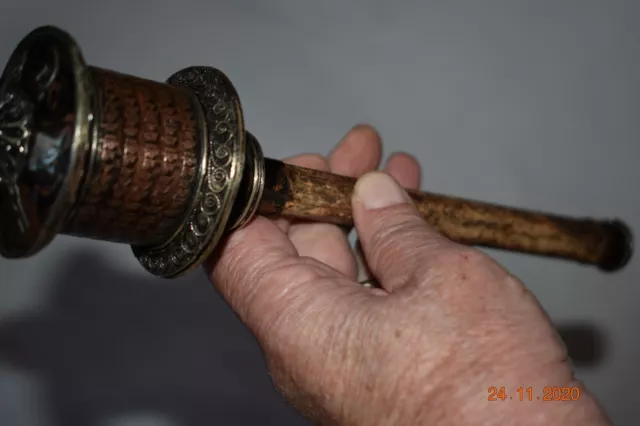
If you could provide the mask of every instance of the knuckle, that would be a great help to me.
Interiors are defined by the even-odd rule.
[[[461,268],[466,269],[473,269],[482,266],[488,266],[492,259],[485,253],[473,247],[459,245],[455,245],[449,249],[442,252],[439,260],[445,265],[454,267],[457,269]]]
[[[490,257],[481,251],[471,247],[457,247],[441,253],[434,266],[441,271],[441,276],[449,280],[454,279],[458,282],[463,283],[470,281],[476,282],[484,280],[488,278],[492,275],[491,261]]]
[[[403,214],[395,215],[392,223],[380,224],[377,227],[378,231],[373,234],[370,239],[370,251],[373,262],[383,268],[390,268],[402,261],[403,267],[413,265],[424,256],[425,250],[429,249],[438,244],[438,239],[433,237],[427,228],[427,224],[413,215],[408,213]],[[380,222],[386,219],[379,218]]]
[[[486,295],[493,292],[498,287],[502,287],[497,283],[502,283],[507,276],[503,269],[487,254],[473,247],[453,245],[450,249],[440,252],[437,259],[430,265],[432,276],[437,276],[433,288],[440,292],[443,292],[453,299],[465,298],[470,294]]]
[[[377,227],[377,231],[372,236],[371,241],[372,247],[378,251],[383,252],[394,251],[395,247],[401,246],[415,231],[418,231],[416,224],[411,221],[396,221],[396,222]]]

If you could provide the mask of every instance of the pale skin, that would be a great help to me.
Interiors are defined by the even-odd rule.
[[[303,224],[257,217],[243,228],[233,233],[208,263],[207,272],[215,286],[254,335],[263,349],[274,384],[292,405],[316,424],[337,425],[610,425],[609,420],[591,393],[575,378],[563,344],[544,310],[523,283],[485,254],[473,248],[458,245],[441,236],[419,216],[402,188],[419,188],[421,169],[414,158],[406,154],[392,154],[381,172],[376,170],[381,166],[382,146],[379,134],[368,125],[354,127],[328,156],[302,155],[288,159],[289,163],[359,178],[352,202],[355,224],[368,267],[383,289],[369,289],[356,282],[356,261],[344,230],[329,224]],[[575,401],[538,401],[545,387],[580,387],[580,398]],[[488,401],[489,387],[506,388],[507,400]],[[520,401],[516,388],[532,388],[534,401]]]

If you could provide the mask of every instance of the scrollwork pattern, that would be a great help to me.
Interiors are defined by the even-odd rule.
[[[191,67],[177,73],[168,80],[169,84],[186,87],[196,95],[204,111],[208,134],[206,143],[208,159],[204,179],[195,207],[190,213],[180,232],[166,245],[158,249],[133,247],[134,253],[144,268],[155,275],[166,277],[178,275],[195,265],[220,232],[220,222],[229,206],[229,199],[237,172],[233,172],[234,161],[243,154],[242,117],[237,113],[239,104],[235,91],[224,74],[214,68],[204,67]]]

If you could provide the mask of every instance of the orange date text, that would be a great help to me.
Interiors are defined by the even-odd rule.
[[[488,387],[488,401],[506,401],[510,400],[515,401],[576,401],[580,399],[580,389],[577,387],[545,387],[538,391],[531,387],[520,387],[511,390],[505,387]]]

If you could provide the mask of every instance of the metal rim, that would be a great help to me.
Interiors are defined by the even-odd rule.
[[[246,145],[243,115],[238,95],[230,80],[219,70],[209,67],[189,67],[175,73],[166,81],[171,85],[183,87],[194,94],[203,111],[207,130],[203,142],[206,146],[201,166],[203,175],[199,190],[194,195],[194,205],[180,229],[167,243],[157,247],[132,246],[133,253],[146,270],[157,276],[171,278],[185,274],[201,264],[211,254],[222,237],[236,197],[245,165]]]

